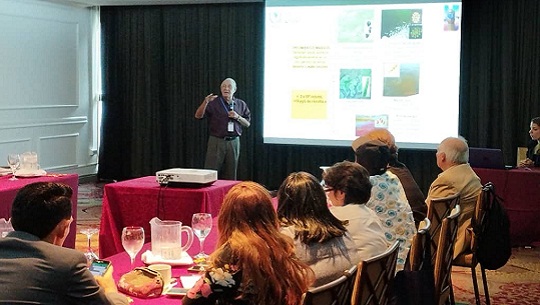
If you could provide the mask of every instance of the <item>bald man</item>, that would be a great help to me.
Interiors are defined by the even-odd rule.
[[[220,88],[222,94],[219,96],[212,93],[206,96],[196,111],[195,118],[199,119],[208,118],[208,122],[209,136],[205,161],[205,168],[217,170],[219,174],[219,179],[233,180],[237,180],[237,168],[240,152],[240,138],[243,128],[249,128],[251,119],[251,113],[246,103],[242,100],[234,97],[237,87],[235,80],[231,78],[227,78],[222,81]]]
[[[449,137],[443,140],[440,144],[437,149],[436,157],[438,166],[442,171],[430,186],[426,201],[426,203],[429,207],[431,199],[446,197],[460,192],[460,203],[461,213],[458,219],[458,229],[457,236],[454,248],[454,258],[470,249],[470,237],[466,230],[471,224],[471,219],[473,215],[478,195],[480,194],[482,186],[479,178],[468,163],[469,153],[469,149],[466,141],[462,138]]]

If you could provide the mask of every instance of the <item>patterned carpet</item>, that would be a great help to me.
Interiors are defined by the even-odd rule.
[[[79,184],[77,215],[77,231],[75,248],[82,252],[86,252],[88,245],[87,236],[79,232],[83,229],[90,226],[93,227],[99,227],[101,215],[101,208],[103,193],[103,184],[90,183]],[[99,250],[98,245],[98,234],[94,234],[91,238],[91,244],[92,250],[97,254]]]
[[[540,304],[540,247],[514,248],[509,262],[503,267],[495,271],[487,270],[487,275],[490,297],[492,305],[511,305],[516,304],[525,305]],[[77,228],[78,232],[86,226],[99,226],[101,214],[101,201],[103,194],[103,184],[87,183],[79,185],[78,202]],[[458,305],[474,305],[475,301],[470,269],[454,266],[452,274],[455,299]],[[87,237],[83,234],[77,233],[76,249],[84,252],[87,248]],[[477,267],[477,276],[479,283],[482,304],[485,304],[485,300],[480,271]],[[90,241],[94,252],[98,253],[98,234],[95,234]]]
[[[540,248],[521,248],[513,248],[512,255],[508,263],[503,267],[496,271],[488,270],[486,272],[491,303],[495,305],[500,305],[521,304],[526,305],[531,304],[540,304]],[[461,267],[453,267],[452,278],[454,289],[455,300],[461,304],[475,304],[474,293],[471,276],[470,269]],[[485,298],[479,268],[477,268],[477,275],[482,303],[485,304]]]

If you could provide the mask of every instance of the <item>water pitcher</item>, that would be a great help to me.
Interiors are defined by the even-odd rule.
[[[178,260],[182,258],[182,253],[191,247],[193,240],[193,232],[191,227],[187,226],[182,226],[182,222],[170,220],[161,220],[155,216],[154,218],[150,220],[151,230],[151,249],[153,256],[160,257],[165,260]],[[182,232],[187,233],[187,240],[184,246],[182,244]]]

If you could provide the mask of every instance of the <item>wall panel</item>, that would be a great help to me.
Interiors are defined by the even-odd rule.
[[[81,175],[95,174],[97,167],[97,155],[91,153],[96,127],[96,119],[93,109],[90,87],[92,54],[91,53],[91,9],[57,4],[34,0],[1,0],[0,5],[0,23],[2,27],[0,34],[0,102],[0,166],[7,162],[3,161],[8,153],[34,151],[38,153],[40,165],[49,172],[75,172]]]

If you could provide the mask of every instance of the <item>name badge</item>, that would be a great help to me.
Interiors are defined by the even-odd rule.
[[[234,122],[230,121],[229,120],[227,131],[230,132],[234,132]]]

